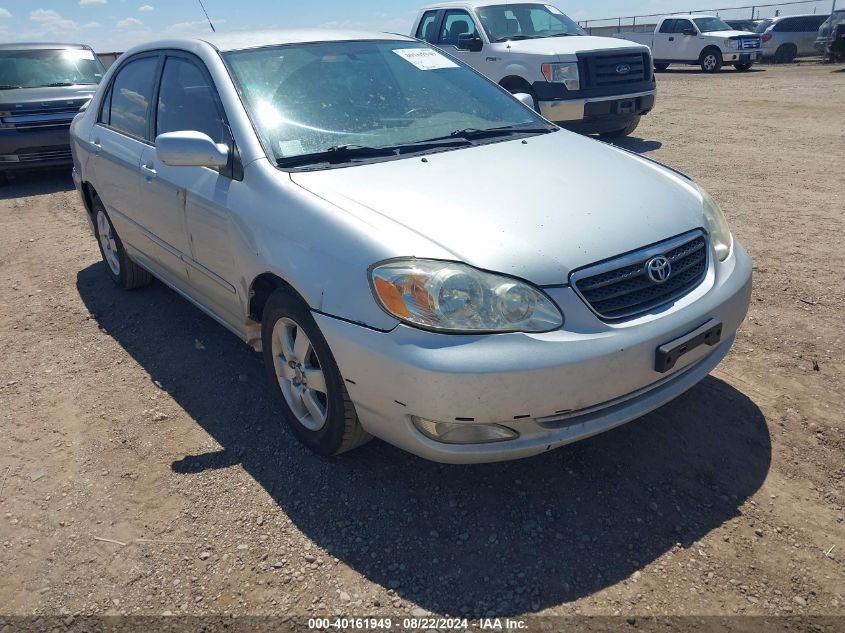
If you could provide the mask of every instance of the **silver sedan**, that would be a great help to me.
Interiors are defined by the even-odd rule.
[[[316,31],[238,33],[151,43],[127,51],[109,70],[91,103],[73,122],[74,177],[102,253],[105,273],[126,290],[142,287],[155,276],[263,354],[270,387],[280,396],[285,421],[308,447],[323,455],[340,454],[376,436],[418,455],[443,462],[484,462],[534,455],[621,425],[668,402],[704,378],[728,352],[749,305],[752,262],[733,237],[718,205],[687,177],[639,156],[559,129],[484,77],[423,42],[394,35]]]

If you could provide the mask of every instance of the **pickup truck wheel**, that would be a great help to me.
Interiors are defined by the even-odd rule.
[[[340,454],[366,443],[372,438],[361,426],[327,342],[321,333],[308,307],[288,290],[280,289],[274,292],[267,301],[262,320],[262,344],[265,369],[274,391],[281,400],[283,417],[302,443],[317,454],[328,456]]]
[[[779,47],[776,52],[774,57],[775,63],[792,63],[797,56],[797,48],[791,44],[784,44]]]
[[[638,116],[637,118],[632,121],[625,127],[621,129],[609,132],[601,133],[600,136],[604,138],[618,138],[627,136],[634,132],[638,126],[642,118]]]
[[[7,173],[4,171],[0,171],[0,187],[7,186],[9,183],[9,179]]]
[[[751,68],[753,64],[751,63],[741,63],[739,64],[734,64],[735,69],[738,71],[743,72],[747,71]]]
[[[654,66],[655,70],[662,72],[667,70],[669,68],[670,64],[666,63],[655,63]]]
[[[701,54],[700,63],[702,70],[706,73],[716,73],[721,70],[723,63],[721,52],[715,49],[707,49]]]
[[[151,282],[152,278],[149,272],[139,266],[128,257],[121,241],[110,220],[102,203],[99,198],[95,198],[92,204],[92,209],[97,239],[102,258],[106,266],[107,272],[114,283],[125,290],[132,290],[146,286]]]

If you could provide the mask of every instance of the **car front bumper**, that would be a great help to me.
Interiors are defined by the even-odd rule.
[[[762,58],[763,54],[761,50],[750,51],[746,50],[744,51],[728,52],[724,52],[722,56],[724,63],[738,64],[759,62]]]
[[[58,126],[42,129],[0,129],[0,171],[6,171],[64,166],[72,164],[72,158],[69,140],[69,126]]]
[[[446,463],[471,463],[501,461],[534,455],[603,432],[650,412],[683,393],[706,376],[727,353],[747,312],[751,287],[751,259],[738,243],[733,254],[723,263],[711,266],[702,285],[664,310],[616,325],[599,321],[569,286],[546,290],[567,315],[565,327],[552,333],[455,336],[427,332],[402,325],[386,333],[321,314],[314,316],[330,346],[364,428],[377,437],[424,458]],[[488,444],[458,445],[440,443],[422,434],[411,421],[413,416],[435,421],[503,425],[519,433],[518,439]],[[655,371],[656,348],[691,332],[713,318],[723,323],[722,341],[714,347],[700,346],[681,358],[673,370],[664,374]]]
[[[612,131],[623,128],[635,118],[649,113],[655,106],[655,91],[649,91],[628,95],[620,95],[579,99],[547,100],[538,102],[540,114],[547,119],[555,123],[582,133],[595,133]]]

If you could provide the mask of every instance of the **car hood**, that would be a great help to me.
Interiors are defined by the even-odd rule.
[[[562,130],[551,134],[529,138],[526,143],[515,140],[428,155],[425,162],[417,157],[359,166],[290,174],[294,182],[363,221],[370,231],[377,232],[392,255],[459,260],[482,269],[515,275],[541,285],[565,285],[572,270],[652,244],[702,226],[702,197],[689,180],[656,164],[613,147]]]
[[[572,55],[576,53],[596,51],[637,48],[645,48],[640,44],[622,39],[591,36],[573,36],[569,37],[546,38],[511,41],[497,45],[506,46],[514,53],[552,56],[559,55]]]
[[[704,35],[709,36],[725,38],[732,38],[740,36],[744,38],[758,38],[761,36],[759,34],[753,33],[747,31],[731,30],[726,30],[724,31],[705,32]]]

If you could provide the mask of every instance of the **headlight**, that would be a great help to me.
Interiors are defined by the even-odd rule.
[[[727,221],[722,211],[717,203],[712,199],[708,193],[699,187],[699,191],[702,197],[704,220],[716,255],[719,261],[723,261],[727,259],[731,253],[733,244],[733,238]]]
[[[523,281],[481,271],[464,264],[431,260],[404,259],[386,262],[373,267],[370,274],[373,292],[377,301],[385,311],[403,322],[427,329],[446,332],[544,332],[556,329],[563,325],[563,316],[554,303],[539,289]]]
[[[571,62],[569,63],[550,63],[542,64],[542,72],[547,81],[555,83],[563,83],[567,89],[575,91],[580,90],[580,82],[579,71],[577,62]]]
[[[740,44],[739,40],[732,40],[728,39],[724,41],[726,48],[731,49],[738,49]]]

